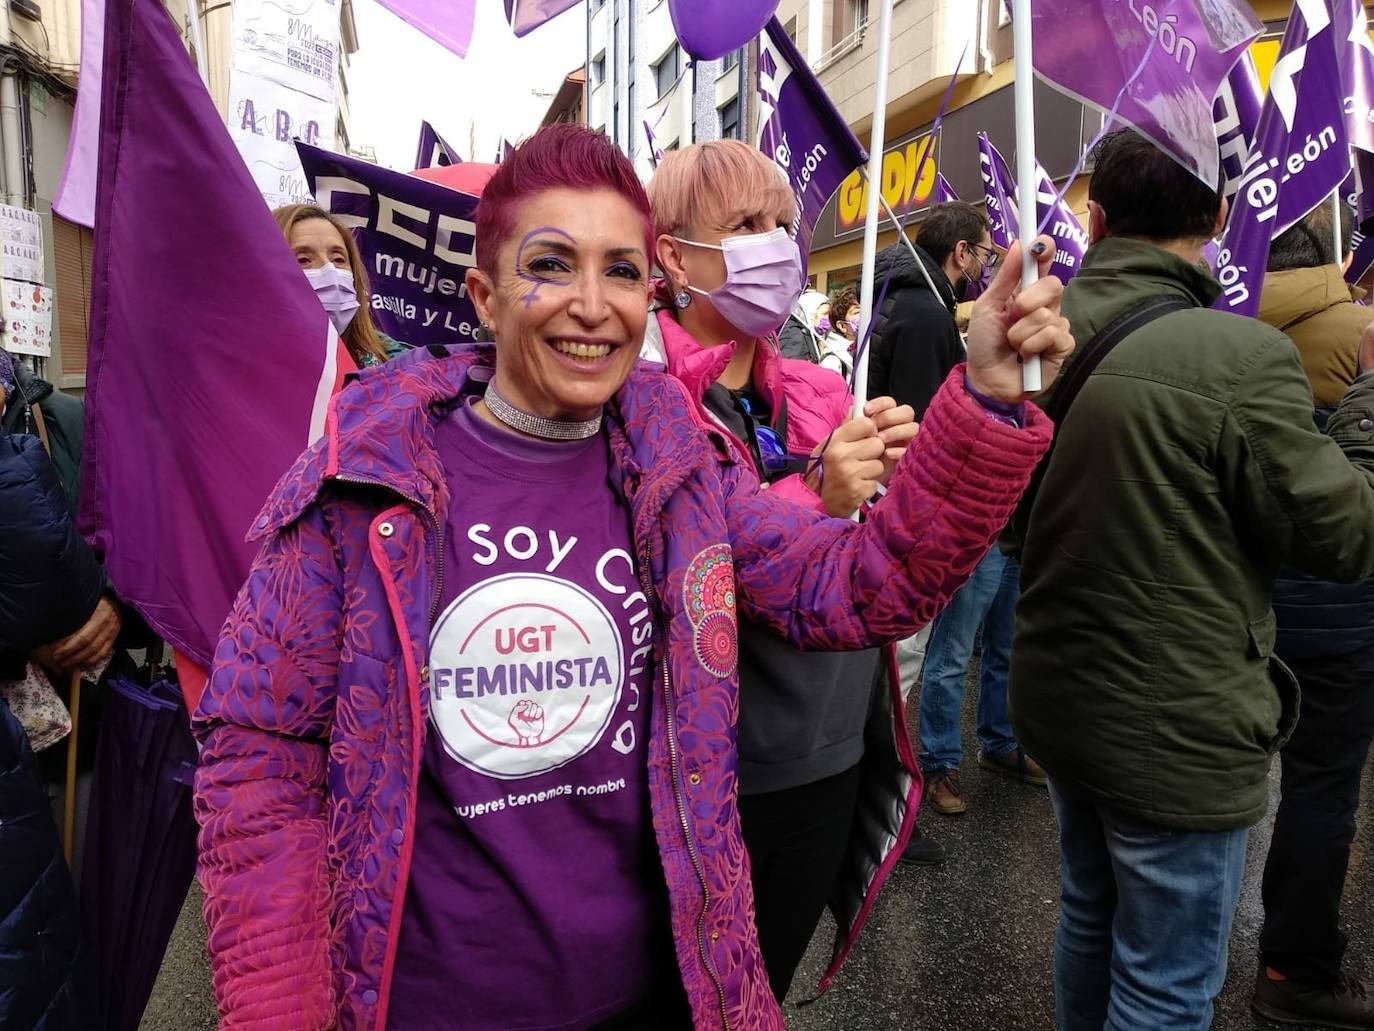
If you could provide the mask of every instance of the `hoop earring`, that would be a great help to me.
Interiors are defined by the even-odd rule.
[[[686,309],[691,303],[691,294],[684,288],[678,291],[674,298],[674,305],[680,310]]]

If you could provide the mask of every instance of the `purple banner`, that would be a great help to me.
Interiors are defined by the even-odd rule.
[[[1219,89],[1214,102],[1213,117],[1222,168],[1226,177],[1225,197],[1231,199],[1239,186],[1258,124],[1263,102],[1263,93],[1252,58],[1247,52],[1237,63]]]
[[[384,7],[427,36],[461,57],[465,57],[471,42],[477,0],[376,0]]]
[[[1374,265],[1374,236],[1367,236],[1357,230],[1353,235],[1351,240],[1352,251],[1350,264],[1345,273],[1345,279],[1348,283],[1357,284],[1369,271]]]
[[[771,18],[759,40],[759,68],[758,77],[759,131],[756,146],[776,162],[787,176],[799,203],[795,235],[805,258],[816,224],[829,199],[848,175],[867,161],[867,155],[776,18]]]
[[[1343,110],[1346,117],[1347,132],[1351,146],[1374,154],[1374,42],[1371,42],[1363,0],[1331,0],[1342,90]]]
[[[1213,307],[1248,316],[1256,314],[1271,241],[1339,189],[1351,170],[1333,21],[1323,0],[1298,0],[1289,18],[1248,163],[1238,188],[1218,262],[1217,276],[1225,291]]]
[[[1218,173],[1217,143],[1211,117],[1214,97],[1237,61],[1263,28],[1244,0],[1161,0],[1154,4],[1138,0],[1031,0],[1034,46],[1033,64],[1037,75],[1066,94],[1111,114],[1137,129],[1208,184],[1215,184]]]
[[[516,37],[522,37],[563,12],[577,5],[580,0],[505,0],[506,15]]]
[[[960,200],[952,187],[941,173],[937,173],[937,180],[934,195],[934,203],[938,204]]]
[[[670,14],[676,35],[684,50],[694,58],[701,60],[715,60],[746,45],[764,29],[778,6],[779,0],[669,0]]]
[[[422,120],[419,140],[414,168],[418,169],[449,166],[461,163],[462,159],[428,122]]]
[[[371,313],[380,331],[410,346],[469,343],[476,339],[479,321],[467,293],[465,274],[475,263],[474,216],[477,198],[425,180],[298,143],[298,150],[308,183],[319,205],[352,228],[367,270],[371,291]]]
[[[52,210],[70,222],[93,228],[94,220],[100,123],[101,74],[103,62],[104,0],[81,0],[81,23],[80,66],[74,115],[65,166],[52,205]]]
[[[206,666],[220,630],[258,548],[244,539],[273,484],[323,428],[327,403],[343,369],[352,367],[326,315],[259,195],[161,0],[108,0],[105,13],[104,82],[92,271],[90,341],[81,497],[81,527],[100,551],[118,596],[135,607],[161,637]],[[270,375],[259,362],[245,361],[244,342],[256,341],[270,353]]]
[[[1088,238],[1074,214],[1059,197],[1052,181],[1037,161],[1037,223],[1055,239],[1056,254],[1051,267],[1052,273],[1066,284],[1077,272],[1088,245]],[[990,225],[990,234],[994,245],[1004,250],[1019,236],[1019,218],[1016,206],[1016,186],[1014,177],[1002,156],[984,133],[978,135],[986,204]]]

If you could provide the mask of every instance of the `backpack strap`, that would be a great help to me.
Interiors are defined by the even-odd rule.
[[[1080,348],[1042,408],[1057,429],[1049,449],[1038,465],[1014,517],[1013,522],[1023,545],[1031,513],[1043,479],[1049,467],[1066,417],[1074,401],[1091,375],[1110,352],[1131,334],[1159,318],[1172,312],[1195,307],[1193,303],[1177,295],[1150,298],[1130,308],[1102,329]]]

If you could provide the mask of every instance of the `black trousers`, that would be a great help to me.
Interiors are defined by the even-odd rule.
[[[836,882],[851,834],[860,780],[859,765],[846,771],[813,783],[781,791],[738,797],[744,843],[749,855],[760,946],[772,989],[780,1004],[786,996]]]
[[[1281,752],[1281,798],[1261,886],[1266,917],[1260,936],[1261,961],[1293,980],[1319,986],[1332,985],[1339,977],[1347,939],[1339,926],[1339,913],[1355,826],[1361,777],[1374,732],[1374,646],[1346,655],[1288,662],[1302,686],[1301,716],[1293,737]]]

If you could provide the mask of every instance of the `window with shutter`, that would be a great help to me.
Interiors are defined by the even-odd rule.
[[[90,305],[92,234],[91,229],[69,222],[54,213],[52,217],[56,274],[55,299],[57,339],[61,355],[61,372],[63,376],[82,376],[86,373],[88,346],[88,321]]]

